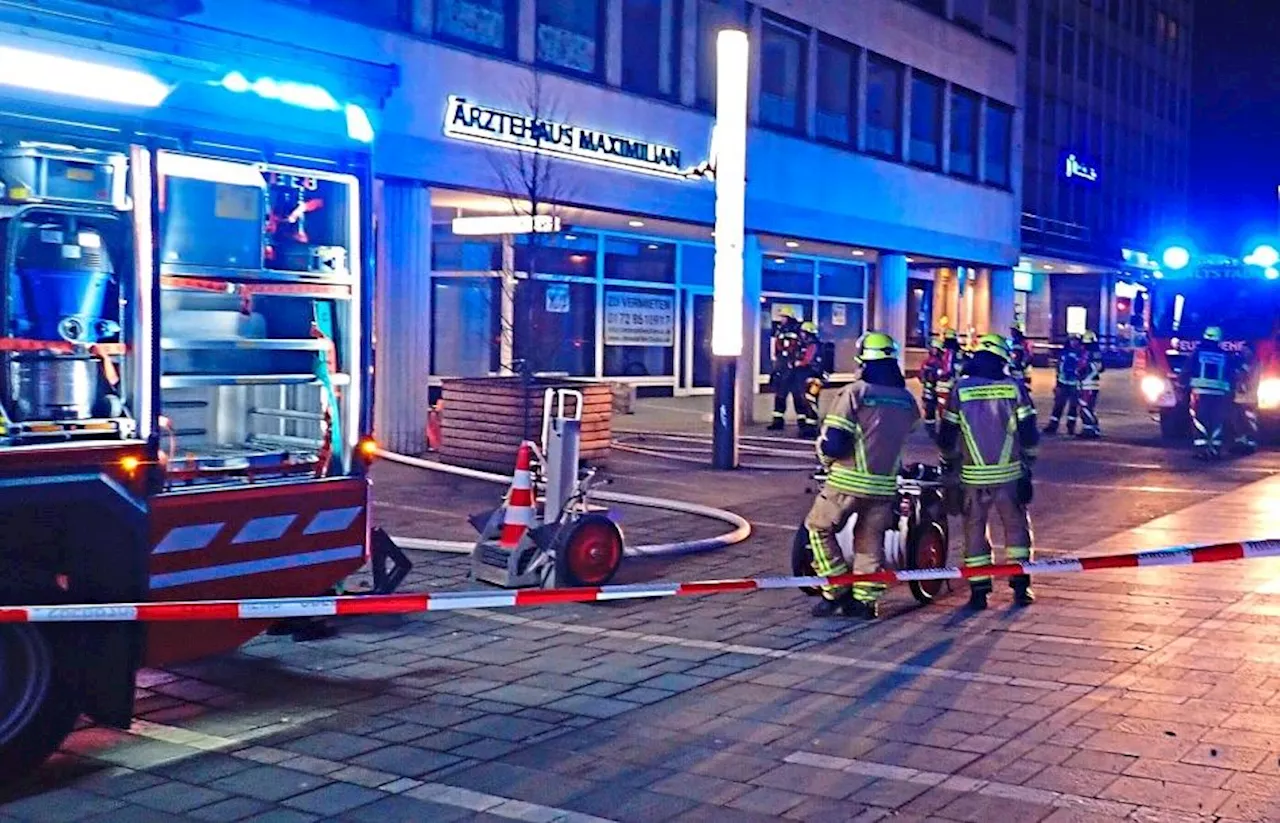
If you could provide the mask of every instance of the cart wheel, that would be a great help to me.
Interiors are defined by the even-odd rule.
[[[26,625],[0,626],[0,774],[8,778],[34,769],[57,748],[71,731],[79,712],[70,691],[57,675],[53,654],[44,635],[34,627]]]
[[[935,521],[922,523],[910,540],[908,548],[908,567],[914,570],[919,569],[946,568],[948,560],[948,538],[945,526]],[[914,598],[922,605],[929,605],[938,597],[947,581],[941,580],[909,581],[909,588]]]
[[[793,540],[791,556],[791,570],[793,576],[802,577],[818,576],[813,564],[813,556],[807,529],[801,526],[797,531]],[[801,592],[809,596],[817,596],[820,592],[819,587],[805,586],[800,588]]]
[[[608,518],[599,514],[586,514],[570,527],[567,536],[561,541],[556,556],[558,581],[560,586],[575,587],[604,586],[615,574],[621,563],[623,555],[623,538],[616,524]]]

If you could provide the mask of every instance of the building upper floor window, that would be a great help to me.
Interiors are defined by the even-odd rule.
[[[604,42],[603,31],[604,16],[602,0],[536,0],[536,56],[538,62],[579,73],[593,75],[601,73],[603,65]]]
[[[766,18],[763,23],[761,38],[759,118],[762,123],[801,131],[804,127],[808,43],[807,34],[780,22]]]
[[[699,45],[697,75],[697,102],[701,105],[710,108],[714,107],[716,92],[716,61],[717,35],[720,30],[727,28],[743,29],[746,25],[739,11],[730,0],[698,0],[697,13],[697,32]]]
[[[946,12],[946,4],[945,0],[908,0],[911,4],[921,8],[933,14],[941,16],[945,16]]]
[[[1068,76],[1072,75],[1075,71],[1076,51],[1076,32],[1072,26],[1064,25],[1061,28],[1061,68],[1063,73]]]
[[[517,15],[517,0],[435,0],[434,11],[434,32],[437,37],[504,54],[513,55],[516,49]]]
[[[904,68],[901,63],[870,53],[867,60],[866,97],[866,149],[870,152],[893,158],[901,158],[902,108],[902,98],[904,78]]]
[[[982,100],[977,94],[953,86],[951,94],[950,129],[950,173],[969,178],[975,178],[977,174],[977,161],[980,105]],[[1028,133],[1032,133],[1032,119],[1030,115],[1035,106],[1029,106],[1027,110],[1028,114]]]
[[[1090,75],[1090,62],[1093,55],[1093,48],[1094,44],[1092,38],[1086,34],[1081,34],[1079,42],[1079,52],[1077,60],[1077,78],[1081,81],[1088,82]]]
[[[953,0],[953,7],[954,21],[964,27],[981,33],[985,25],[986,9],[986,0]]]
[[[1034,59],[1040,58],[1042,54],[1042,45],[1044,16],[1039,2],[1034,2],[1029,6],[1027,32],[1027,48],[1029,56]]]
[[[1011,187],[1011,160],[1013,109],[993,101],[987,101],[984,155],[985,162],[983,180],[990,184],[1006,188]]]
[[[910,137],[908,158],[911,163],[925,167],[936,169],[941,167],[942,147],[942,121],[944,85],[943,80],[913,70],[910,103]]]
[[[816,134],[818,138],[845,143],[853,143],[856,136],[857,71],[858,54],[853,46],[823,37],[818,43],[816,90]]]
[[[1056,15],[1048,15],[1045,33],[1045,59],[1048,65],[1053,66],[1059,65],[1059,47],[1061,36],[1061,25]]]
[[[626,89],[653,96],[677,96],[679,90],[678,75],[682,0],[622,0],[622,86]]]

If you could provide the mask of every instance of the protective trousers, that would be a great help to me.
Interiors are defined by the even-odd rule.
[[[1233,403],[1233,399],[1223,394],[1201,392],[1192,390],[1190,401],[1190,412],[1194,430],[1193,446],[1197,455],[1205,457],[1219,457],[1223,443],[1223,435]]]
[[[927,382],[922,384],[923,418],[924,425],[931,436],[936,437],[938,426],[939,401],[936,383]]]
[[[800,371],[793,369],[777,372],[774,388],[774,407],[772,417],[772,423],[779,428],[784,422],[787,406],[787,401],[790,397],[797,418],[801,426],[805,425],[805,382],[806,376]],[[813,425],[818,425],[816,420]]]
[[[1079,389],[1078,400],[1082,436],[1095,438],[1101,436],[1099,420],[1097,414],[1097,405],[1099,394],[1099,389],[1083,389]],[[1069,429],[1072,424],[1069,417],[1068,422]]]
[[[1066,426],[1068,434],[1074,434],[1076,426],[1079,403],[1079,388],[1075,385],[1059,383],[1055,388],[1054,403],[1050,417],[1045,427],[1045,431],[1052,433],[1057,431],[1065,408],[1066,414]]]
[[[815,572],[822,577],[849,574],[850,570],[836,537],[845,527],[850,517],[857,515],[853,533],[855,552],[854,561],[856,573],[872,573],[884,569],[884,534],[891,527],[893,519],[893,497],[856,496],[825,487],[815,500],[805,521],[813,554]],[[851,591],[854,599],[873,603],[884,593],[886,586],[880,583],[859,583],[852,586],[823,586],[823,596],[829,599],[836,599]]]
[[[1245,403],[1235,402],[1234,417],[1232,426],[1234,430],[1234,447],[1237,452],[1252,454],[1258,448],[1258,436],[1259,426],[1257,414],[1253,407]]]
[[[1016,482],[1001,485],[985,487],[965,486],[963,513],[964,543],[964,559],[966,568],[985,568],[994,565],[994,555],[990,539],[990,519],[993,510],[999,516],[1004,530],[1007,562],[1012,563],[1031,561],[1033,536],[1027,508],[1019,502]],[[990,592],[992,587],[992,577],[969,577],[972,590]]]

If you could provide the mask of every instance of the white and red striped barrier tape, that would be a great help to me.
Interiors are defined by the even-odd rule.
[[[1136,553],[1080,558],[1060,558],[976,568],[948,568],[893,571],[825,577],[781,577],[619,585],[559,589],[481,590],[435,593],[133,603],[18,606],[0,606],[0,623],[29,622],[142,622],[203,621],[396,614],[456,610],[543,606],[557,604],[704,595],[871,582],[887,583],[932,580],[957,580],[980,576],[1007,577],[1020,574],[1039,575],[1066,574],[1100,570],[1185,565],[1280,557],[1280,539],[1181,547]]]

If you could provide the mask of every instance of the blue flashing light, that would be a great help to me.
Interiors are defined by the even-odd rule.
[[[373,143],[375,133],[371,122],[366,112],[359,105],[348,103],[344,108],[348,135],[350,139],[363,143]]]
[[[1164,250],[1162,257],[1162,262],[1165,268],[1176,271],[1186,268],[1189,264],[1191,260],[1191,255],[1188,249],[1180,246],[1173,246]]]
[[[1244,258],[1244,262],[1249,265],[1255,265],[1267,269],[1273,269],[1280,261],[1280,253],[1274,247],[1264,244],[1256,247],[1250,255]]]
[[[1274,266],[1270,266],[1265,269],[1264,274],[1268,280],[1273,280],[1280,279],[1280,269],[1278,269]]]
[[[237,93],[252,92],[265,99],[274,100],[303,108],[319,111],[341,111],[342,107],[332,95],[322,87],[290,81],[282,81],[266,77],[251,82],[242,73],[233,71],[224,77],[220,85],[230,91]]]

